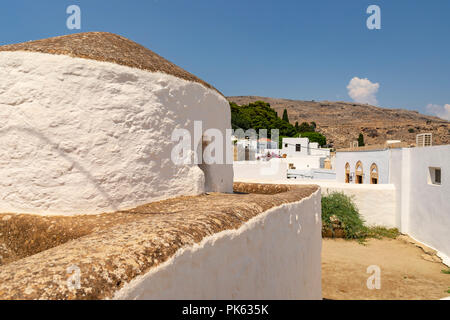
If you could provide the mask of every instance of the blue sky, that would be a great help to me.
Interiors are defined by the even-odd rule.
[[[399,0],[393,1],[337,0],[293,1],[281,0],[135,0],[124,1],[112,0],[41,0],[14,0],[3,4],[0,14],[0,44],[15,43],[77,32],[104,31],[116,33],[131,39],[149,48],[215,86],[226,95],[254,95],[307,100],[340,100],[351,101],[347,87],[352,78],[357,77],[380,85],[374,94],[378,106],[410,109],[424,112],[437,111],[450,102],[450,0]],[[68,30],[66,26],[66,8],[73,3],[79,5],[82,13],[82,30]],[[371,3],[381,7],[381,30],[369,30],[366,26],[366,9]],[[429,104],[434,104],[433,108],[425,108]]]

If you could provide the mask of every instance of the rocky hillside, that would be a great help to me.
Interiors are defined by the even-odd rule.
[[[352,140],[357,140],[359,133],[363,132],[366,145],[383,143],[387,140],[399,140],[413,144],[418,133],[433,133],[433,145],[450,144],[450,122],[436,117],[424,115],[417,112],[401,109],[390,109],[355,103],[343,102],[319,101],[321,102],[270,98],[253,96],[226,97],[230,102],[234,102],[240,105],[260,100],[269,103],[277,112],[280,117],[286,107],[291,124],[316,121],[318,131],[326,136],[328,142],[336,148],[347,148]]]

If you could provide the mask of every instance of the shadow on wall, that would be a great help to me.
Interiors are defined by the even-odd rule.
[[[34,129],[21,127],[17,126],[12,126],[0,129],[0,134],[5,134],[12,130],[23,132],[34,137],[36,137],[50,146],[58,153],[61,158],[63,158],[69,162],[83,174],[96,188],[103,197],[108,203],[114,211],[118,211],[117,203],[111,197],[102,187],[96,180],[91,173],[75,160],[69,156],[63,151],[59,149],[58,145],[54,143],[51,139],[47,137],[43,134]],[[2,201],[6,200],[3,197]]]

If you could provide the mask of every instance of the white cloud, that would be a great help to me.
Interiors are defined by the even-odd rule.
[[[444,106],[433,104],[428,104],[426,107],[427,112],[431,114],[446,120],[449,120],[450,122],[450,104],[445,104]]]
[[[367,103],[373,105],[377,105],[378,101],[377,102],[376,94],[380,86],[379,83],[373,83],[366,78],[362,79],[357,77],[352,78],[347,87],[348,91],[348,95],[356,102],[361,103]]]

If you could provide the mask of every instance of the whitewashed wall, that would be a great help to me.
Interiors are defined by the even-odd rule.
[[[234,179],[236,181],[240,181],[257,178],[271,180],[282,180],[286,178],[288,165],[286,161],[283,159],[274,158],[269,161],[234,161],[233,165]]]
[[[232,165],[212,165],[207,175],[196,165],[175,165],[171,160],[171,153],[177,142],[170,141],[174,128],[187,129],[192,133],[195,119],[203,121],[203,131],[214,127],[224,133],[230,126],[230,108],[225,98],[215,91],[197,83],[187,81],[162,73],[154,73],[115,64],[65,56],[26,52],[0,52],[0,212],[17,212],[50,214],[98,213],[130,208],[146,203],[179,195],[191,195],[209,191],[232,192],[233,174]]]
[[[396,190],[395,195],[395,203],[396,207],[395,214],[396,227],[403,233],[407,233],[406,227],[409,216],[409,201],[402,201],[402,199],[409,199],[409,178],[410,172],[409,165],[403,166],[403,163],[409,163],[408,157],[410,153],[402,151],[404,150],[400,148],[398,149],[390,149],[389,177],[389,181],[393,184]],[[403,182],[407,183],[404,187]],[[405,156],[405,162],[403,160]]]
[[[321,220],[320,189],[311,196],[300,201],[273,208],[249,221],[237,230],[227,230],[203,240],[200,244],[180,250],[169,261],[134,280],[116,293],[115,299],[318,299],[322,299],[321,280]]]
[[[289,179],[309,179],[314,180],[310,182],[314,184],[316,180],[324,180],[335,181],[336,177],[336,173],[332,170],[326,169],[305,169],[297,170],[299,169],[292,170],[294,169],[289,169],[287,175]]]
[[[291,184],[303,184],[314,183],[320,185],[324,194],[334,191],[339,191],[354,197],[354,200],[366,222],[373,225],[382,225],[388,227],[397,227],[401,232],[406,233],[423,243],[437,250],[439,254],[447,265],[450,265],[450,145],[419,148],[404,148],[365,152],[338,152],[336,156],[336,172],[337,182],[318,181],[309,179],[304,181],[292,179],[288,180],[283,177],[271,179],[249,171],[247,175],[238,175],[235,179],[245,182],[284,183]],[[353,173],[358,160],[362,161],[367,178],[371,165],[374,161],[378,165],[381,184],[375,185],[366,184],[360,185],[344,183],[345,179],[345,163],[349,161]],[[428,183],[429,167],[441,167],[442,181],[441,185],[433,185]]]
[[[341,192],[351,197],[358,209],[360,214],[367,224],[370,225],[383,226],[393,228],[397,227],[396,220],[396,191],[394,185],[355,185],[342,183],[338,184],[328,184],[320,182],[316,184],[321,185],[323,195],[333,192]]]
[[[401,181],[397,188],[399,189],[401,198],[401,218],[402,230],[410,235],[417,240],[439,251],[441,256],[445,259],[446,263],[450,264],[450,146],[439,146],[419,148],[409,148],[402,149],[402,164],[403,170],[395,171],[398,173],[393,175],[396,181]],[[430,184],[428,180],[429,172],[429,167],[441,167],[442,181],[441,185],[436,185]],[[398,176],[402,174],[401,178]]]
[[[306,155],[308,156],[301,156],[291,157],[285,158],[285,160],[288,164],[292,163],[296,169],[300,170],[303,169],[316,169],[320,168],[320,162],[321,156],[310,156]]]
[[[308,155],[308,149],[309,139],[307,138],[283,138],[282,141],[282,145],[281,154],[285,154],[289,157],[293,157],[305,155]],[[295,144],[300,144],[301,146],[301,150],[297,153]]]

